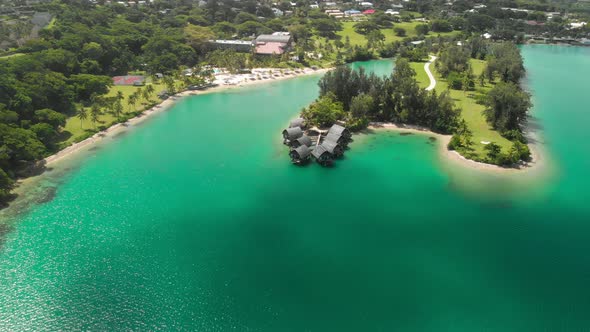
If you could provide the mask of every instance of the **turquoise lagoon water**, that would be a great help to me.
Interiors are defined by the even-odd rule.
[[[530,175],[510,177],[477,173],[445,164],[427,135],[404,136],[386,131],[356,137],[345,158],[329,169],[314,164],[299,168],[290,164],[279,132],[300,109],[316,97],[316,76],[188,98],[131,131],[46,174],[39,182],[44,189],[35,204],[19,213],[6,209],[0,229],[0,331],[108,330],[292,331],[590,331],[590,243],[589,170],[590,162],[588,91],[590,86],[590,49],[556,46],[525,46],[523,52],[535,105],[533,117],[552,165],[551,175],[539,176],[536,182],[520,180]],[[390,61],[369,63],[377,73],[391,71]]]

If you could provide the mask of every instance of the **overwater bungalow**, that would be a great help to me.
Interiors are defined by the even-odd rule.
[[[299,127],[295,127],[291,128],[288,128],[283,131],[284,144],[289,144],[298,138],[302,137],[303,135],[303,130]]]
[[[299,165],[303,164],[309,161],[310,157],[312,153],[312,149],[305,145],[301,145],[295,149],[291,150],[289,154],[291,158],[292,163]]]
[[[342,136],[333,132],[330,132],[326,135],[325,140],[326,141],[330,141],[335,143],[343,147],[345,149],[349,142],[349,140]]]
[[[289,128],[299,127],[303,129],[305,129],[305,120],[302,118],[296,118],[290,122]]]
[[[344,154],[344,150],[342,146],[332,141],[326,140],[320,145],[327,151],[335,157],[340,157]]]
[[[315,158],[317,162],[323,166],[327,166],[332,164],[333,158],[332,154],[326,150],[324,146],[320,145],[315,147],[311,154]]]
[[[311,147],[312,143],[312,141],[310,137],[304,134],[300,137],[292,141],[290,141],[290,145],[292,148],[296,148],[302,146],[304,146]]]
[[[329,129],[329,134],[337,135],[342,136],[345,140],[349,141],[351,139],[352,135],[350,131],[346,128],[342,126],[335,124]]]

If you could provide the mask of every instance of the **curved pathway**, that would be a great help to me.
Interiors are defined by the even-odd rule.
[[[424,64],[424,69],[426,72],[430,80],[430,85],[424,90],[429,91],[434,89],[436,85],[436,81],[433,75],[430,70],[429,66],[436,60],[436,56],[432,56],[431,54],[430,59],[430,60]]]

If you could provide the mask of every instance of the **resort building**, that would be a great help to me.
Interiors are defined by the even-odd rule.
[[[299,127],[303,129],[305,129],[305,120],[302,118],[297,118],[293,120],[292,120],[289,125],[289,128]]]
[[[321,145],[327,151],[335,157],[341,157],[344,153],[344,148],[338,144],[330,140],[324,140]]]
[[[217,49],[231,49],[237,52],[250,52],[253,46],[253,41],[233,40],[213,40],[209,42]]]
[[[330,135],[330,134],[339,136],[343,137],[346,141],[350,141],[350,140],[352,136],[351,132],[346,128],[342,126],[335,124],[329,129],[328,135]]]
[[[344,137],[339,134],[335,133],[328,133],[326,137],[325,136],[325,141],[330,141],[345,147],[348,145],[348,139]]]
[[[341,11],[337,9],[334,9],[330,10],[325,10],[325,13],[329,16],[337,18],[342,18],[344,17],[344,13]]]
[[[332,164],[333,158],[332,154],[326,150],[324,146],[320,145],[315,147],[311,154],[316,160],[319,163],[323,166],[326,166]]]
[[[290,141],[290,146],[293,148],[297,148],[303,145],[308,146],[306,147],[311,147],[312,143],[312,141],[310,137],[304,134],[300,137],[292,141]]]
[[[284,139],[284,143],[287,144],[303,136],[303,130],[299,127],[292,127],[294,128],[289,128],[284,130],[282,134]]]
[[[573,22],[569,24],[572,29],[576,29],[583,28],[587,23],[585,22]]]
[[[302,145],[298,147],[297,148],[290,151],[289,156],[291,157],[291,161],[295,164],[302,164],[308,161],[309,160],[312,153],[312,149],[305,145]]]
[[[118,86],[140,86],[144,85],[145,80],[145,76],[137,75],[127,75],[125,76],[116,76],[112,78],[113,80],[113,85]]]
[[[344,15],[348,17],[352,17],[362,15],[362,13],[360,11],[356,10],[346,10],[348,11],[344,11]]]
[[[276,32],[270,35],[261,35],[256,38],[255,43],[255,53],[261,55],[281,55],[288,51],[292,45],[292,39],[291,35],[287,32]]]

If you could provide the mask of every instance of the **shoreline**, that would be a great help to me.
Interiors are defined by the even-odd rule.
[[[232,85],[222,85],[205,90],[188,90],[178,93],[163,100],[158,104],[150,108],[145,110],[139,115],[130,119],[125,122],[115,124],[106,129],[95,134],[79,142],[73,144],[41,160],[44,164],[44,170],[38,174],[32,176],[16,179],[14,188],[10,191],[18,196],[16,200],[27,192],[32,184],[39,179],[48,171],[52,170],[52,165],[76,156],[81,153],[89,151],[94,147],[109,138],[115,138],[121,133],[125,132],[153,117],[158,114],[166,112],[178,102],[187,97],[233,90],[255,85],[264,84],[305,76],[311,76],[325,73],[334,68],[323,68],[314,70],[306,67],[302,73],[295,73],[289,76],[273,77],[266,79],[251,81],[245,81]],[[14,200],[8,203],[8,207],[14,204]]]
[[[456,151],[446,149],[452,135],[445,135],[433,132],[426,128],[409,125],[398,125],[393,123],[371,122],[367,128],[370,130],[390,130],[399,132],[426,135],[436,137],[439,145],[439,155],[448,161],[458,166],[465,167],[472,169],[491,173],[514,174],[518,174],[538,169],[544,165],[542,155],[539,150],[539,147],[534,144],[528,143],[531,154],[531,161],[524,164],[520,168],[510,167],[502,167],[497,165],[489,164],[472,160],[466,158]]]
[[[43,159],[46,167],[75,154],[87,147],[90,147],[102,141],[106,138],[113,137],[117,134],[133,126],[141,123],[157,114],[165,112],[178,102],[186,97],[213,93],[261,84],[269,83],[305,76],[309,76],[318,74],[322,74],[332,69],[332,68],[312,70],[307,68],[303,73],[296,73],[288,76],[274,77],[267,79],[241,82],[234,85],[222,85],[205,90],[187,90],[176,94],[162,101],[158,104],[150,108],[145,110],[139,115],[130,119],[125,122],[117,123],[106,129],[97,133],[82,141],[73,144]],[[21,180],[18,180],[17,184],[27,179],[29,178],[25,178]]]

